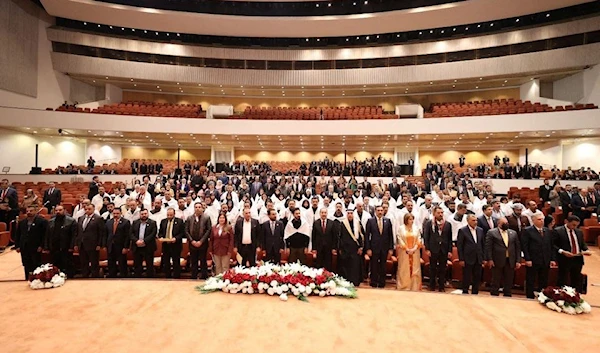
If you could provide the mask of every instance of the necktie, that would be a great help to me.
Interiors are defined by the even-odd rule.
[[[521,221],[520,217],[518,217],[516,218],[517,222],[519,231],[521,231]]]
[[[382,219],[380,218],[378,218],[378,227],[380,235],[382,235],[383,231]]]
[[[86,230],[88,224],[90,220],[90,216],[86,216],[85,220],[84,218],[83,226],[83,230]]]
[[[53,193],[54,189],[52,187],[49,191],[49,195],[51,195]]]
[[[542,238],[544,237],[544,234],[543,229],[538,229],[539,232]]]
[[[574,230],[570,230],[570,237],[571,247],[571,251],[573,254],[577,254],[578,252],[577,242],[573,231]]]
[[[174,221],[170,220],[168,221],[167,234],[167,238],[170,239],[172,238],[172,222]]]
[[[587,197],[584,197],[583,202],[584,200],[584,205],[588,206],[587,205]]]
[[[272,234],[274,234],[275,224],[275,222],[271,221],[271,230]]]
[[[324,234],[326,230],[326,222],[324,219],[322,222],[322,230]]]
[[[488,218],[488,222],[490,229],[493,229],[494,227],[493,222],[491,218],[492,217]]]
[[[113,235],[115,234],[117,229],[118,225],[119,222],[115,219],[113,219]]]
[[[434,231],[439,234],[440,230],[440,229],[439,225],[436,221]]]

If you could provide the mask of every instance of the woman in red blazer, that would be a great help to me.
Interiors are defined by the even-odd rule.
[[[218,217],[217,224],[212,228],[211,245],[211,250],[216,270],[217,275],[229,270],[231,254],[233,250],[234,236],[232,228],[227,221],[227,217],[225,213],[220,213]]]

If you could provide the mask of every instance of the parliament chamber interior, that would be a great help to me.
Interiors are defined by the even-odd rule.
[[[183,320],[198,328],[218,327],[227,333],[201,339],[207,352],[221,350],[224,339],[236,349],[256,349],[281,320],[282,342],[295,341],[304,333],[330,332],[335,341],[320,337],[293,347],[296,352],[312,351],[317,344],[327,349],[387,350],[400,348],[396,330],[410,326],[406,348],[418,352],[440,349],[488,351],[494,348],[526,352],[578,350],[600,345],[600,337],[588,328],[600,320],[600,158],[600,1],[432,0],[300,0],[150,1],[128,0],[4,0],[0,6],[0,110],[0,288],[7,296],[0,315],[13,324],[0,331],[0,351],[36,352],[47,342],[66,351],[126,351],[128,343],[117,332],[133,332],[144,351],[190,351],[194,341],[185,334],[151,344],[151,340]],[[264,311],[265,321],[248,311],[268,306],[269,297],[309,300],[314,311],[290,303]],[[64,316],[39,318],[40,304],[64,309]],[[549,328],[532,336],[520,328],[524,322]],[[339,290],[307,283],[328,275]],[[285,271],[301,271],[296,282],[277,283]],[[91,323],[88,332],[69,323],[78,314]],[[31,339],[34,320],[42,320],[39,341]],[[41,298],[28,289],[57,287]],[[142,320],[169,323],[146,330]],[[487,327],[477,338],[466,333],[474,327]],[[576,299],[551,297],[563,289]],[[360,324],[350,329],[338,326],[341,321]],[[339,302],[326,296],[357,298]],[[579,337],[576,343],[559,337]],[[92,303],[82,310],[77,303]]]

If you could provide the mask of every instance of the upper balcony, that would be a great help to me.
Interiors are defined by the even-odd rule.
[[[319,46],[326,43],[318,39],[338,37],[358,37],[359,45],[369,44],[369,40],[361,43],[360,38],[380,36],[380,40],[387,43],[399,38],[419,40],[418,36],[410,37],[420,31],[433,30],[432,34],[443,37],[471,35],[491,30],[496,31],[519,27],[536,25],[593,13],[598,6],[597,2],[588,0],[547,0],[543,1],[493,0],[463,1],[440,5],[401,10],[346,15],[304,16],[299,17],[271,16],[245,16],[184,12],[132,6],[89,0],[40,0],[46,10],[52,16],[96,24],[110,28],[125,28],[130,31],[135,30],[140,37],[145,29],[147,33],[158,32],[163,40],[175,39],[177,34],[212,36],[215,43],[223,43],[228,36],[232,44],[237,42],[237,46],[264,45],[272,38],[293,38],[288,44],[278,46],[299,45],[300,39],[315,38],[310,47]],[[331,40],[338,45],[347,45],[352,43]]]

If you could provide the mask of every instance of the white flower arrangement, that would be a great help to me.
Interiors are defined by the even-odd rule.
[[[202,293],[208,293],[219,291],[233,294],[237,293],[250,294],[266,294],[272,296],[277,295],[283,301],[288,301],[288,295],[292,295],[303,301],[310,295],[323,297],[328,296],[337,296],[356,299],[357,295],[354,285],[338,275],[322,269],[311,268],[297,263],[278,265],[267,263],[262,265],[248,268],[239,266],[231,269],[227,272],[210,278],[203,285],[196,288]]]
[[[66,275],[58,269],[59,268],[50,264],[43,264],[34,270],[33,274],[29,277],[29,285],[31,289],[44,289],[55,288],[60,287],[64,285],[66,280]]]
[[[580,295],[574,288],[566,286],[561,288],[553,287],[548,287],[538,294],[537,300],[540,304],[544,305],[549,309],[561,313],[565,313],[570,315],[574,315],[586,313],[591,313],[591,307]]]

